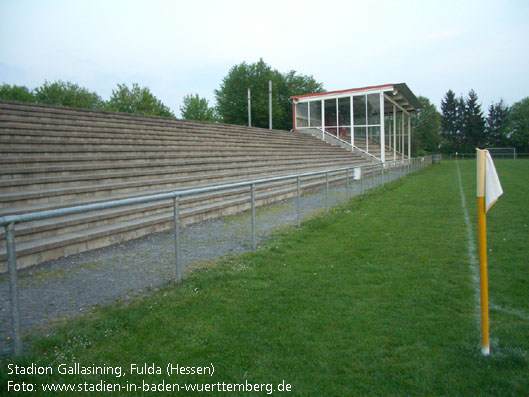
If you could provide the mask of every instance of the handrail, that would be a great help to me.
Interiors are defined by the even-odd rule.
[[[101,203],[84,205],[45,211],[34,212],[30,213],[0,217],[0,226],[6,226],[12,223],[16,224],[20,223],[46,219],[75,214],[124,206],[156,201],[171,199],[182,196],[186,196],[223,190],[260,184],[280,181],[302,177],[310,176],[349,170],[356,168],[367,168],[376,166],[378,164],[360,164],[362,165],[351,166],[310,172],[298,174],[294,174],[227,184],[171,192],[134,198],[110,201]]]
[[[318,127],[314,127],[319,130],[324,134],[332,138],[337,140],[346,145],[347,145],[353,149],[355,149],[373,158],[379,162],[381,162],[381,159],[366,151],[342,139],[328,132],[323,128]]]
[[[354,149],[359,151],[366,155],[371,157],[380,162],[381,162],[381,158],[376,156],[369,152],[365,150],[361,149],[361,148],[346,141],[328,132],[323,128],[317,127],[312,127],[321,131],[325,134],[353,148]],[[408,157],[402,153],[398,153],[404,158],[404,156]],[[389,147],[384,147],[387,148]]]
[[[274,177],[199,188],[176,191],[168,193],[144,196],[140,197],[72,207],[46,211],[0,217],[0,226],[5,226],[5,232],[11,313],[14,354],[19,356],[22,352],[22,344],[20,324],[20,309],[18,301],[18,281],[16,261],[15,224],[32,221],[46,219],[104,209],[168,199],[173,199],[176,272],[176,281],[180,282],[183,273],[180,249],[180,230],[179,221],[180,211],[179,207],[180,197],[240,187],[250,187],[252,227],[252,247],[256,249],[255,226],[255,186],[259,184],[286,180],[295,178],[297,191],[297,210],[298,228],[300,224],[300,178],[315,175],[325,175],[326,197],[326,209],[329,214],[329,202],[328,198],[329,182],[328,174],[346,171],[346,177],[347,197],[349,193],[349,170],[356,169],[373,168],[372,178],[374,187],[375,170],[380,167],[383,185],[384,181],[384,169],[389,168],[391,178],[391,165],[407,167],[407,173],[420,168],[426,157],[412,159],[403,159],[391,161],[357,165]],[[432,164],[436,159],[431,155]],[[363,182],[363,171],[360,178]],[[406,171],[402,168],[404,175]]]
[[[341,142],[350,146],[353,146],[350,143],[328,132],[323,128],[320,129],[318,126],[317,128],[321,130],[324,134],[328,135],[337,140]]]

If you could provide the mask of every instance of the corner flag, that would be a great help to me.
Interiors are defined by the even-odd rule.
[[[485,203],[487,212],[503,193],[503,192],[493,161],[488,150],[485,150],[485,163],[486,161],[485,170]]]
[[[489,330],[488,288],[487,258],[486,219],[486,213],[503,193],[503,191],[492,159],[488,151],[477,149],[477,187],[478,221],[479,256],[480,272],[480,288],[481,310],[481,328],[482,344],[481,349],[483,355],[490,355]]]

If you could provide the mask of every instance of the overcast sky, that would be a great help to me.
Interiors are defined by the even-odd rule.
[[[491,103],[503,99],[509,105],[529,95],[529,1],[445,0],[392,1],[272,0],[211,1],[205,0],[166,1],[104,0],[0,0],[0,82],[34,88],[48,81],[62,80],[77,83],[108,99],[117,83],[145,85],[178,116],[183,96],[194,92],[214,103],[214,93],[231,67],[244,61],[252,63],[261,59],[282,73],[291,70],[312,76],[329,91],[390,83],[405,82],[416,95],[427,96],[437,107],[448,89],[465,96],[471,88],[476,91],[485,111]]]

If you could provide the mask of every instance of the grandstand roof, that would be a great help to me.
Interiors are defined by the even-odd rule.
[[[299,95],[290,97],[290,99],[293,103],[310,101],[312,99],[329,99],[365,93],[383,92],[392,100],[408,111],[411,112],[421,108],[421,104],[413,93],[405,83],[395,83],[391,84],[388,84],[372,86],[327,92]]]

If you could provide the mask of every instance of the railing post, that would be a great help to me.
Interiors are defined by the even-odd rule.
[[[349,169],[346,169],[346,202],[350,201],[349,200]]]
[[[384,165],[385,164],[381,163],[381,186],[385,185],[384,184]]]
[[[13,222],[5,226],[6,238],[7,259],[10,297],[11,311],[12,333],[14,345],[14,355],[19,356],[22,352],[23,348],[21,336],[19,299],[16,260],[15,233],[15,223]]]
[[[364,193],[364,186],[363,182],[364,174],[364,168],[359,168],[361,169],[360,176],[361,191],[361,195],[365,194]]]
[[[300,178],[301,177],[297,176],[297,182],[296,180],[297,186],[297,200],[296,204],[297,216],[297,227],[299,228],[301,224],[300,209]]]
[[[175,280],[177,283],[181,282],[182,278],[181,253],[180,240],[179,215],[179,209],[180,205],[179,204],[180,198],[178,196],[173,198],[174,222],[174,233],[175,255]]]
[[[252,236],[252,247],[254,251],[256,248],[256,240],[255,219],[255,184],[251,184],[251,216]]]
[[[326,171],[325,175],[326,181],[326,214],[329,214],[329,204],[328,199],[329,185],[328,178],[328,174]]]

